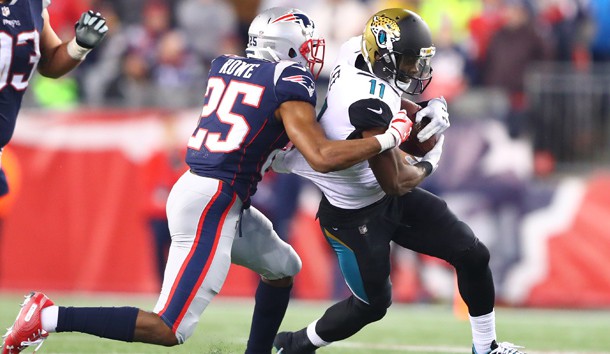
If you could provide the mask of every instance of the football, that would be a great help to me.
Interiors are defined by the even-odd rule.
[[[424,142],[420,142],[417,138],[417,134],[430,122],[430,117],[424,117],[419,123],[415,123],[415,116],[417,112],[423,108],[416,103],[403,98],[401,104],[401,109],[405,109],[407,111],[407,115],[414,123],[409,138],[399,146],[401,150],[413,156],[422,157],[433,148],[438,140],[438,136],[434,135]]]

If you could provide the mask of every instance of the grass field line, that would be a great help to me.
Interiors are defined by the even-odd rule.
[[[332,344],[333,346],[349,348],[360,350],[378,350],[402,352],[405,353],[410,352],[419,353],[424,352],[435,353],[460,354],[471,353],[471,349],[467,349],[445,346],[402,345],[398,344],[393,345],[387,344],[378,344],[359,342],[351,342],[337,342]],[[610,352],[586,352],[564,351],[531,351],[527,350],[527,354],[610,354]]]

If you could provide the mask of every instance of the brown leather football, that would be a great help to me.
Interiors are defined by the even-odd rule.
[[[430,122],[430,117],[424,117],[419,123],[415,123],[415,115],[422,107],[416,103],[407,99],[403,98],[401,104],[401,109],[405,109],[407,111],[407,115],[414,123],[408,139],[399,146],[401,150],[413,156],[422,157],[433,148],[438,140],[438,134],[434,135],[424,142],[420,142],[417,138],[417,134]]]

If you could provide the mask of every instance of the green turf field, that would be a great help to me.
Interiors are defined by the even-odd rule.
[[[348,340],[318,351],[322,353],[364,354],[377,353],[417,353],[421,354],[444,353],[470,353],[470,331],[468,322],[456,320],[449,305],[404,305],[394,304],[384,319],[367,327],[358,334]],[[598,311],[564,311],[499,308],[497,312],[497,328],[499,339],[503,341],[511,341],[526,347],[529,354],[566,354],[587,353],[610,354],[610,310]],[[253,303],[249,300],[236,300],[217,298],[207,309],[194,336],[180,347],[166,348],[149,345],[121,343],[81,334],[52,334],[40,350],[40,354],[109,353],[243,353],[248,332]],[[61,305],[108,306],[134,305],[149,309],[154,305],[155,297],[120,297],[116,295],[101,296],[97,295],[65,296],[49,294],[56,303]],[[327,303],[293,301],[281,328],[290,330],[299,329],[323,313]],[[7,327],[12,324],[22,297],[17,295],[0,294],[0,326]]]

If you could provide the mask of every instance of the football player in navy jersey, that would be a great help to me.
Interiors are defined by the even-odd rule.
[[[322,174],[312,169],[296,149],[280,153],[270,166],[277,172],[293,172],[313,181],[323,192],[317,215],[324,236],[336,254],[344,279],[353,294],[328,308],[322,316],[296,332],[279,332],[273,345],[283,354],[311,354],[319,348],[350,337],[367,325],[384,317],[392,302],[390,243],[444,260],[455,268],[460,295],[468,307],[473,343],[472,354],[523,354],[516,345],[496,340],[493,279],[489,266],[490,252],[466,224],[457,218],[442,199],[416,186],[436,169],[441,156],[444,139],[441,135],[433,148],[421,158],[407,156],[399,149],[391,149],[345,170]],[[421,94],[432,78],[431,60],[435,53],[429,28],[420,16],[406,9],[395,8],[379,11],[369,19],[361,36],[353,37],[343,45],[332,73],[325,106],[319,120],[329,138],[338,140],[367,138],[384,130],[393,115],[401,106],[401,94]],[[421,103],[424,107],[413,117],[417,122],[427,115],[432,121],[416,135],[421,142],[435,134],[441,134],[450,126],[446,102],[442,97]]]
[[[316,120],[315,80],[323,64],[325,42],[316,35],[313,20],[297,9],[273,8],[260,13],[251,23],[246,57],[223,55],[212,62],[202,111],[197,125],[189,141],[186,161],[190,168],[174,185],[167,201],[168,224],[172,239],[160,296],[153,312],[148,312],[132,307],[106,308],[80,308],[55,306],[43,293],[37,292],[28,295],[14,324],[5,337],[2,354],[18,353],[27,346],[40,343],[52,332],[76,331],[128,342],[134,341],[169,346],[184,343],[193,333],[201,315],[211,300],[221,289],[231,263],[239,264],[257,272],[261,277],[255,296],[255,306],[246,353],[271,353],[273,340],[286,310],[293,277],[301,269],[301,261],[295,251],[276,234],[270,220],[249,204],[262,175],[276,153],[290,140],[316,171],[327,172],[346,168],[396,146],[408,137],[412,125],[404,111],[398,112],[383,132],[365,139],[342,141],[329,141]]]
[[[0,196],[7,194],[9,189],[4,172],[1,167],[1,152],[3,147],[7,145],[13,134],[18,113],[20,109],[23,95],[36,68],[41,75],[52,78],[58,78],[75,68],[86,56],[88,52],[99,44],[106,34],[108,30],[105,19],[98,13],[91,11],[82,14],[75,26],[75,37],[71,40],[63,43],[51,27],[47,8],[52,0],[0,0],[0,147]]]

